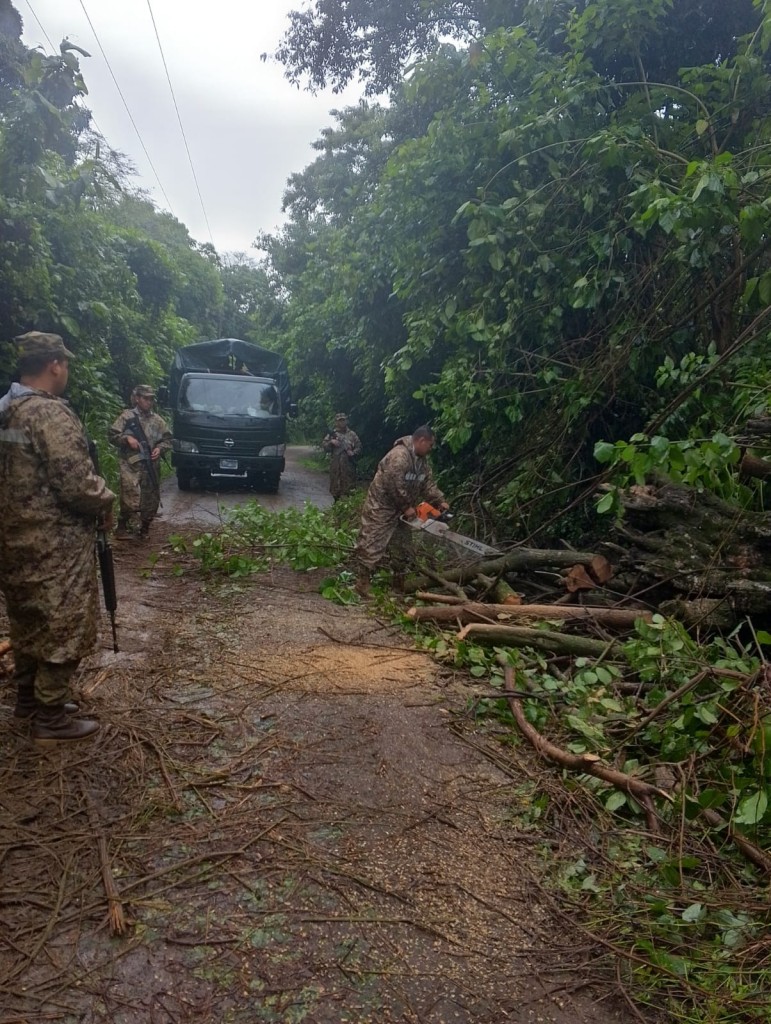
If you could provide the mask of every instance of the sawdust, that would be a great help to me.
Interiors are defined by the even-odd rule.
[[[295,652],[291,667],[292,675],[287,677],[287,657],[262,656],[260,668],[264,674],[281,680],[289,690],[313,693],[393,693],[425,684],[435,675],[436,667],[426,656],[415,652],[376,647],[361,648],[326,645],[315,646],[305,651]]]
[[[147,548],[126,546],[117,553],[121,655],[115,656],[105,631],[100,654],[84,665],[75,690],[86,713],[101,719],[103,728],[91,744],[43,759],[32,749],[23,726],[11,722],[11,692],[0,707],[0,860],[3,868],[0,1023],[41,1021],[90,1024],[300,1024],[621,1024],[630,1017],[613,1002],[614,979],[599,967],[595,944],[580,943],[540,895],[530,872],[536,837],[515,827],[518,771],[474,733],[465,738],[448,727],[465,699],[438,685],[437,667],[397,629],[361,608],[340,608],[321,598],[310,575],[279,571],[231,589],[212,586],[194,573],[178,576],[164,538],[179,528],[169,509]],[[122,905],[129,931],[111,938],[107,924],[112,899]],[[310,492],[301,473],[295,470],[297,495]],[[106,892],[106,874],[118,895]]]

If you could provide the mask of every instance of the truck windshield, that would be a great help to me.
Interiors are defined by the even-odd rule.
[[[199,377],[192,377],[183,381],[180,393],[180,409],[221,416],[244,416],[256,418],[264,418],[280,415],[280,402],[278,392],[272,384],[247,378],[242,380]]]

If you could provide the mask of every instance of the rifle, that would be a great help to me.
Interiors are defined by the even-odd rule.
[[[124,432],[132,435],[139,444],[140,448],[140,456],[142,460],[146,462],[148,474],[154,488],[159,490],[160,486],[160,482],[152,458],[152,451],[148,439],[140,422],[138,416],[134,415],[124,426]]]
[[[96,551],[102,585],[102,589],[105,608],[109,614],[110,618],[114,652],[118,654],[117,632],[115,615],[117,608],[117,597],[114,568],[113,553],[109,538],[103,524],[99,521],[96,532]],[[89,451],[96,474],[101,476],[97,448],[94,441],[89,440]]]

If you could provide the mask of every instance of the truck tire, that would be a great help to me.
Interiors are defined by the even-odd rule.
[[[190,491],[191,487],[191,475],[186,472],[177,471],[177,486],[180,491]]]
[[[280,473],[269,473],[265,475],[265,489],[267,493],[274,494],[278,493],[280,482]]]

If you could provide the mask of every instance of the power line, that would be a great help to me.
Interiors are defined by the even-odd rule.
[[[169,210],[173,214],[173,210],[148,151],[145,145],[140,132],[108,59],[95,28],[86,8],[83,0],[78,0],[90,27],[120,97],[145,155]]]
[[[40,29],[47,41],[51,50],[54,51],[57,49],[51,41],[31,4],[28,0],[25,1],[29,9],[36,21]]]
[[[208,233],[210,242],[214,245],[212,234],[208,218],[193,162],[171,80],[163,49],[151,5],[151,0],[146,0],[167,79],[178,121],[188,158],[192,174]]]
[[[56,48],[52,42],[29,0],[25,0],[26,3],[30,11],[35,19],[49,46],[50,51],[55,54]],[[101,130],[92,111],[89,111],[94,128],[98,134],[104,137],[104,134]],[[61,45],[58,50],[61,54]]]

